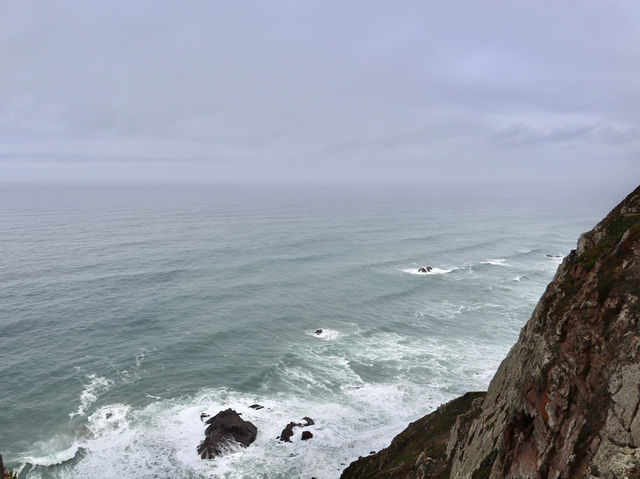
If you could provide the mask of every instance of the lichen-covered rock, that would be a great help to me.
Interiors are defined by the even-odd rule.
[[[636,358],[640,339],[640,302],[640,188],[630,195],[591,231],[580,236],[577,249],[565,258],[514,346],[493,379],[479,415],[470,428],[465,440],[452,452],[452,478],[470,478],[488,457],[492,462],[487,478],[579,478],[586,477],[621,478],[638,463],[639,454],[635,450],[640,444],[640,419],[636,422],[639,398],[640,366]]]

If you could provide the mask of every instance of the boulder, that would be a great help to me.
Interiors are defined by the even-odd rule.
[[[256,439],[257,429],[255,425],[248,421],[243,420],[237,412],[231,409],[219,412],[204,423],[209,425],[205,431],[205,438],[200,444],[197,449],[198,454],[204,459],[208,459],[221,455],[230,447],[237,444],[246,447],[250,445]]]
[[[297,427],[302,425],[299,423],[290,422],[283,430],[280,435],[279,437],[280,441],[285,442],[291,442],[291,438],[293,434],[293,427]]]
[[[308,440],[312,438],[313,436],[313,434],[309,431],[304,431],[303,430],[301,439],[304,441],[304,440]]]
[[[293,434],[293,427],[307,427],[315,424],[314,420],[309,417],[303,417],[304,423],[291,422],[284,428],[279,437],[282,442],[291,442],[291,438]],[[308,433],[306,438],[303,437],[304,440],[308,439],[313,436],[307,436],[312,433],[304,430],[303,435],[304,437],[306,432]]]

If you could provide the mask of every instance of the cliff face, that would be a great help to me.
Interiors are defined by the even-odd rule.
[[[405,461],[407,467],[388,477],[426,478],[432,477],[541,479],[550,478],[640,478],[640,271],[640,186],[592,230],[579,238],[577,248],[566,257],[539,302],[532,316],[493,379],[481,405],[477,403],[459,415],[448,432],[445,453],[430,457],[427,448],[418,447],[420,454]],[[380,474],[380,460],[387,458],[386,465],[394,458],[383,451],[353,464],[370,465],[369,475],[353,475],[351,465],[342,477],[387,477]],[[443,465],[438,476],[431,474],[425,463]],[[413,449],[432,435],[424,430],[424,436],[414,439]]]

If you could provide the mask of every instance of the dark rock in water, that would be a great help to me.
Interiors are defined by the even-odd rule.
[[[556,255],[546,254],[545,256],[549,258],[554,258],[559,259],[564,257],[560,255]]]
[[[304,431],[303,430],[301,439],[304,440],[308,440],[312,438],[313,436],[313,434],[309,431]]]
[[[299,423],[290,422],[283,430],[279,438],[281,442],[291,442],[291,438],[293,434],[293,428],[301,426],[301,424]]]
[[[423,267],[422,267],[418,269],[418,272],[421,273],[427,273],[427,269]]]
[[[210,415],[203,412],[200,417],[201,421],[203,421],[206,417],[210,417]]]
[[[239,444],[245,447],[249,446],[255,439],[257,434],[257,427],[250,422],[243,420],[237,412],[231,409],[228,409],[219,413],[205,422],[209,425],[205,431],[205,438],[200,444],[197,449],[198,454],[204,459],[207,459],[222,455],[225,449],[234,444]]]
[[[107,419],[111,418],[113,414],[111,412],[107,412],[109,413],[106,413],[106,419]]]
[[[430,266],[427,267],[427,272],[431,272],[433,268]]]
[[[293,433],[293,427],[305,427],[310,426],[315,424],[314,420],[309,417],[305,417],[302,419],[306,422],[302,423],[291,422],[284,428],[279,437],[280,440],[284,442],[291,442],[290,438],[292,437]],[[303,433],[303,437],[304,436],[307,431]],[[312,435],[305,439],[309,439]],[[311,434],[310,432],[307,434]]]
[[[249,406],[251,408],[257,410],[263,409],[264,407],[264,406],[257,404],[253,404]]]
[[[316,335],[320,335],[324,332],[323,331],[322,329],[318,329],[313,333]]]

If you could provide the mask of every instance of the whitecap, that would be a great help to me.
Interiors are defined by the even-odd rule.
[[[51,466],[61,464],[72,459],[77,455],[81,448],[80,443],[74,443],[68,448],[45,455],[37,457],[32,457],[30,456],[23,458],[23,462],[35,466]]]
[[[329,341],[335,340],[341,337],[342,333],[336,330],[328,329],[319,329],[312,331],[308,331],[307,334],[315,337],[321,339]],[[321,331],[320,333],[316,333],[317,331]]]
[[[87,375],[89,382],[85,384],[79,398],[80,404],[78,408],[75,412],[69,414],[70,419],[76,416],[85,416],[87,408],[97,400],[99,394],[104,393],[113,386],[113,381],[95,374]]]
[[[443,269],[434,267],[430,270],[432,271],[424,272],[420,272],[418,268],[411,268],[403,269],[402,271],[406,273],[417,275],[440,275],[452,272],[454,270],[452,269]]]
[[[497,266],[510,266],[506,263],[506,259],[502,258],[497,258],[499,259],[492,259],[485,261],[480,262],[480,264],[487,264]]]

